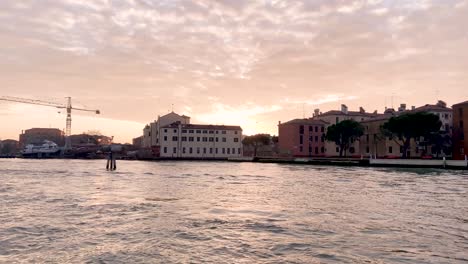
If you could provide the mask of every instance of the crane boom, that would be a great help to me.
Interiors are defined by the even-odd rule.
[[[89,112],[93,112],[96,114],[100,114],[100,110],[95,110],[80,108],[76,108],[72,107],[71,97],[67,97],[67,104],[63,104],[52,102],[45,101],[41,100],[29,99],[16,97],[6,96],[0,96],[0,101],[5,101],[21,103],[28,104],[46,106],[53,107],[61,109],[67,109],[66,128],[66,142],[65,149],[71,148],[70,136],[71,134],[71,114],[72,110]]]

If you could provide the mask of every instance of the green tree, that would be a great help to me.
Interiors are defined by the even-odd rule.
[[[339,156],[342,157],[344,152],[344,156],[346,156],[346,153],[352,143],[357,140],[363,135],[364,131],[364,127],[359,123],[353,120],[345,120],[336,124],[329,126],[327,132],[324,138],[328,141],[334,142],[339,148]]]
[[[424,112],[417,112],[415,113],[408,113],[393,117],[388,120],[383,126],[383,128],[385,135],[394,140],[403,147],[403,158],[407,158],[407,151],[410,146],[411,139],[418,141],[422,137],[428,138],[430,135],[439,131],[442,124],[438,116],[430,113]]]
[[[439,157],[439,155],[442,151],[445,155],[450,155],[452,152],[452,138],[450,134],[448,132],[444,131],[436,131],[438,132],[431,133],[428,137],[426,143],[427,141],[427,146],[431,146],[432,153],[436,153],[436,157]]]
[[[269,145],[271,141],[271,136],[268,134],[255,134],[257,135],[247,136],[245,137],[242,142],[244,146],[252,146],[254,149],[254,157],[256,157],[258,147],[266,145]]]

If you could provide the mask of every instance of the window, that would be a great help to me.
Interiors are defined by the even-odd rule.
[[[167,133],[167,129],[164,129],[164,133]]]
[[[175,147],[173,147],[173,154],[176,154],[177,152],[177,148]]]
[[[173,136],[172,139],[172,141],[178,141],[178,137],[177,136]]]
[[[193,148],[191,146],[189,149],[189,153],[192,154],[193,152]]]
[[[235,154],[235,148],[232,148],[232,154]]]
[[[336,123],[339,123],[339,117],[336,117]]]
[[[182,133],[187,133],[187,130],[182,130]]]
[[[194,133],[194,130],[189,130],[189,133]]]
[[[207,130],[203,130],[203,134],[207,134],[209,132]]]
[[[240,156],[241,152],[241,148],[238,148],[238,153]]]
[[[177,133],[177,129],[174,129],[174,133]]]
[[[389,146],[388,151],[389,153],[393,153],[393,149],[392,146]]]
[[[184,146],[182,149],[182,153],[185,154],[186,152],[186,148]]]
[[[187,137],[181,137],[181,141],[185,142],[186,140],[187,142]]]
[[[339,147],[336,147],[336,151],[338,154],[339,151]]]
[[[316,125],[315,129],[315,132],[318,132],[318,127]]]
[[[222,148],[222,154],[225,154],[225,148]]]
[[[325,148],[323,147],[321,147],[321,153],[324,153],[325,152]]]
[[[163,149],[163,153],[167,153],[167,147],[164,147]]]
[[[238,138],[234,138],[234,142],[239,142],[239,139]]]
[[[312,154],[312,146],[309,146],[308,150],[310,154],[311,152]]]
[[[227,142],[225,137],[223,137],[222,140],[222,142]]]
[[[369,153],[370,152],[370,148],[368,147],[366,147],[366,153]]]
[[[197,154],[200,154],[200,149],[201,148],[197,147]]]
[[[309,132],[312,132],[313,128],[312,126],[309,126]]]
[[[449,116],[446,112],[446,114],[444,114],[444,118],[447,119],[449,118]]]
[[[209,142],[214,142],[214,138],[213,137],[209,137]]]
[[[194,141],[194,137],[189,137],[189,141],[192,142]]]
[[[210,154],[214,153],[213,152],[213,148],[210,148],[209,151]]]
[[[239,131],[234,131],[234,135],[235,133],[237,136],[238,132]]]
[[[319,141],[318,136],[315,136],[315,142],[318,142]]]
[[[208,138],[206,137],[201,138],[203,139],[203,142],[208,142]]]
[[[196,133],[201,133],[201,130],[196,130]]]
[[[310,142],[314,141],[313,140],[313,136],[310,136],[309,139]]]
[[[200,142],[200,137],[197,137],[197,142]]]
[[[303,135],[300,135],[300,137],[299,144],[303,144]]]
[[[321,127],[321,132],[324,132],[324,127]]]
[[[218,148],[215,148],[215,154],[218,154]]]
[[[210,134],[214,134],[214,131],[210,130],[209,133]]]
[[[222,134],[226,134],[226,131],[222,131]]]
[[[227,154],[230,154],[230,148],[227,148]]]
[[[319,152],[319,148],[317,147],[315,147],[315,154],[318,154]]]
[[[217,136],[215,139],[215,142],[219,142],[217,141],[219,140]]]
[[[164,136],[164,141],[167,141],[167,136]]]
[[[203,154],[206,154],[206,148],[203,148]]]
[[[302,124],[299,128],[299,132],[300,134],[304,134],[304,127]]]

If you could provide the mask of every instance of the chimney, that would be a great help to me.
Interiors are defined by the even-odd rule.
[[[406,104],[400,104],[400,107],[398,109],[399,112],[406,111]]]
[[[373,113],[373,114],[377,114],[378,112],[376,109]]]
[[[416,108],[417,107],[413,106],[412,105],[411,110],[415,110]]]
[[[278,125],[281,125],[281,121],[278,121]]]
[[[320,110],[319,109],[315,109],[314,112],[313,117],[315,117],[319,115],[320,114]]]
[[[446,102],[442,101],[443,100],[438,100],[437,104],[436,105],[440,107],[445,107],[443,108],[447,107],[447,106]]]
[[[341,112],[345,114],[348,114],[348,107],[344,104],[342,104],[341,107]]]
[[[359,110],[360,113],[366,113],[365,109],[362,107],[360,107]]]

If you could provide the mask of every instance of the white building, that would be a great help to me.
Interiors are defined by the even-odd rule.
[[[218,159],[233,157],[238,157],[242,156],[242,130],[240,126],[209,125],[191,124],[186,124],[179,122],[174,123],[161,127],[160,132],[160,157],[183,158],[213,158]]]
[[[176,122],[180,122],[182,124],[190,124],[190,117],[183,115],[179,115],[173,112],[162,116],[158,116],[158,119],[146,126],[143,130],[143,134],[142,145],[144,148],[148,148],[160,145],[161,137],[161,128]]]

